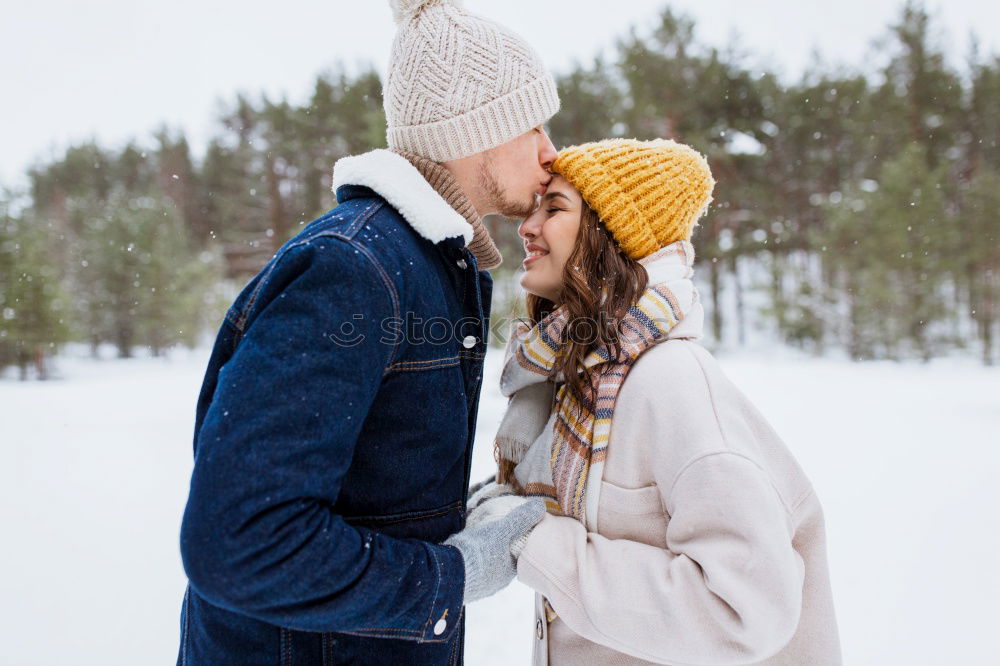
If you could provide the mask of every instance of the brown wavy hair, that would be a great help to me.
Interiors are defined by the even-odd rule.
[[[553,375],[562,371],[572,395],[582,403],[584,399],[584,385],[593,381],[589,370],[581,374],[569,370],[582,366],[585,356],[594,348],[608,348],[614,358],[622,352],[619,338],[621,333],[620,324],[628,309],[638,301],[646,287],[648,276],[642,265],[626,256],[593,209],[584,202],[576,245],[564,268],[559,303],[529,293],[526,299],[526,307],[531,325],[538,323],[558,306],[566,306],[569,316],[565,350],[556,361]],[[606,289],[608,298],[601,303],[602,289]]]

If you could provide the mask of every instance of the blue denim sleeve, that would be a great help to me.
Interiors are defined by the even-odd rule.
[[[415,539],[392,538],[368,529],[349,525],[334,509],[343,477],[350,466],[355,443],[394,350],[382,340],[381,319],[398,314],[395,292],[374,255],[342,239],[316,239],[286,251],[277,259],[235,321],[244,331],[231,358],[223,365],[197,438],[194,472],[181,532],[182,559],[192,587],[212,604],[280,626],[305,631],[333,631],[418,641],[447,641],[457,626],[462,604],[465,569],[458,549]]]

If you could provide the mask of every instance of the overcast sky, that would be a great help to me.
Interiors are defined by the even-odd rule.
[[[71,142],[94,137],[103,145],[117,148],[132,136],[146,142],[154,129],[163,123],[185,130],[198,156],[214,129],[218,100],[230,101],[238,91],[304,100],[317,74],[341,61],[353,67],[370,63],[382,70],[395,29],[386,0],[291,0],[260,2],[249,0],[89,0],[2,0],[0,31],[0,77],[4,102],[0,118],[0,185],[23,185],[22,173],[32,161],[48,159]],[[795,78],[818,52],[827,61],[859,66],[871,61],[871,44],[899,14],[902,0],[672,0],[493,0],[464,0],[467,8],[502,22],[526,37],[555,71],[565,71],[576,61],[588,61],[632,26],[644,31],[667,3],[695,19],[697,41],[723,47],[736,35],[755,63]],[[958,66],[969,52],[969,34],[975,31],[983,51],[1000,53],[1000,2],[981,0],[930,0],[926,5],[937,19],[938,36]]]

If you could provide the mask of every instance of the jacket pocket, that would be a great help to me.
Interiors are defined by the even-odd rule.
[[[669,518],[663,507],[659,488],[656,484],[637,488],[625,488],[602,480],[598,511],[598,532],[603,536],[614,539],[626,539],[664,548],[666,547],[666,529]]]
[[[439,543],[462,528],[464,521],[464,505],[462,501],[458,501],[434,508],[396,513],[362,516],[345,516],[344,520],[350,525],[366,527],[395,538],[418,538]]]

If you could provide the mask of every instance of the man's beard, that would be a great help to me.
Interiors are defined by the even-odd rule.
[[[507,218],[520,219],[526,218],[534,211],[536,204],[535,195],[524,201],[515,201],[507,197],[495,174],[495,162],[490,154],[486,153],[480,164],[479,176],[480,186],[488,198],[490,205],[489,209]]]

